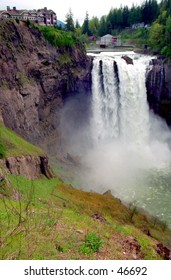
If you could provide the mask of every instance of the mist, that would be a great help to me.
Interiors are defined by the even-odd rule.
[[[86,96],[81,96],[69,99],[66,103],[61,114],[60,129],[61,127],[63,148],[65,156],[68,152],[73,157],[79,157],[80,164],[79,171],[79,185],[86,190],[93,190],[102,193],[109,188],[114,193],[119,192],[118,189],[136,183],[138,176],[142,178],[142,173],[146,170],[155,169],[160,170],[169,168],[171,161],[171,132],[164,120],[150,112],[149,118],[150,128],[148,143],[132,143],[124,141],[121,138],[113,140],[106,140],[97,144],[93,142],[91,123],[91,112],[85,119],[85,114],[88,111],[85,107],[84,111],[81,106],[88,106],[89,103],[83,102]]]

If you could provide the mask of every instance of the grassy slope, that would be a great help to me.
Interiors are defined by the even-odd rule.
[[[149,229],[151,234],[161,236],[166,240],[169,236],[170,232],[166,230],[164,231],[158,226],[148,222],[145,216],[140,214],[134,214],[132,217],[132,211],[123,206],[120,201],[109,195],[101,195],[94,193],[87,193],[75,189],[56,178],[50,180],[46,179],[36,180],[30,181],[22,177],[16,176],[10,176],[9,179],[12,187],[5,190],[5,187],[1,187],[1,193],[7,194],[0,199],[0,222],[1,242],[0,259],[134,259],[134,253],[127,242],[130,237],[135,237],[141,247],[140,251],[137,255],[137,259],[161,259],[154,250],[156,242],[153,238],[146,235],[142,230]],[[103,240],[103,245],[99,252],[85,254],[81,247],[87,233],[94,233]],[[98,213],[108,221],[108,223],[102,222],[91,217],[94,213]]]
[[[8,175],[8,186],[1,182],[0,191],[0,259],[131,259],[135,258],[142,259],[160,259],[160,256],[156,253],[155,249],[156,240],[144,233],[150,232],[152,236],[162,241],[169,243],[170,237],[170,231],[163,229],[155,222],[149,222],[145,216],[137,213],[132,209],[127,209],[121,202],[110,195],[102,195],[95,193],[87,193],[75,189],[70,185],[63,182],[57,178],[49,180],[45,178],[30,181],[22,177]],[[42,154],[41,150],[21,139],[16,134],[1,126],[1,136],[7,147],[7,155],[36,154]],[[82,245],[85,240],[85,236],[90,233],[94,233],[104,242],[99,252],[88,252]],[[129,242],[129,239],[134,237],[140,245],[140,249],[136,255]],[[94,213],[98,213],[108,221],[102,222],[91,217]]]
[[[33,145],[23,139],[16,134],[16,133],[2,125],[1,123],[0,125],[0,135],[2,143],[5,145],[6,151],[6,157],[12,156],[29,155],[41,155],[45,153],[40,149],[40,148]]]

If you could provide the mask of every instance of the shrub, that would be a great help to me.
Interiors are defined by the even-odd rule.
[[[60,30],[55,29],[57,28],[51,27],[41,26],[37,26],[39,30],[43,33],[44,38],[52,45],[56,47],[71,47],[75,45],[78,41],[74,35],[72,33]]]
[[[93,233],[89,233],[89,234],[85,236],[85,242],[82,243],[81,248],[81,252],[85,254],[86,253],[90,254],[88,253],[98,252],[102,246],[103,242],[102,239]]]

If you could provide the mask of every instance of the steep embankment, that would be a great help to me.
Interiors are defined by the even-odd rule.
[[[41,143],[50,136],[55,135],[56,142],[59,136],[58,129],[58,114],[63,103],[64,98],[68,93],[73,94],[79,92],[88,92],[90,89],[90,71],[91,64],[82,45],[78,43],[73,47],[59,48],[53,47],[45,41],[42,34],[37,28],[28,25],[25,23],[0,19],[0,24],[0,111],[0,115],[5,125],[11,128],[25,138],[33,143]]]

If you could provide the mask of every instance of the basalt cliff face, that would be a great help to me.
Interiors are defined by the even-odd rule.
[[[171,62],[167,61],[168,62],[165,62],[161,59],[153,59],[152,62],[152,68],[149,72],[147,76],[146,82],[147,92],[147,98],[149,103],[150,109],[151,109],[157,114],[166,120],[167,124],[171,127]]]
[[[44,140],[54,136],[55,140],[59,139],[58,122],[58,115],[65,99],[68,94],[74,94],[81,92],[88,94],[91,89],[91,59],[87,57],[83,46],[78,43],[75,47],[65,48],[55,48],[45,41],[41,33],[37,28],[29,26],[25,23],[1,19],[0,22],[0,109],[0,117],[6,126],[14,130],[20,135],[31,142],[37,144],[41,144]],[[66,61],[69,57],[69,63]]]

